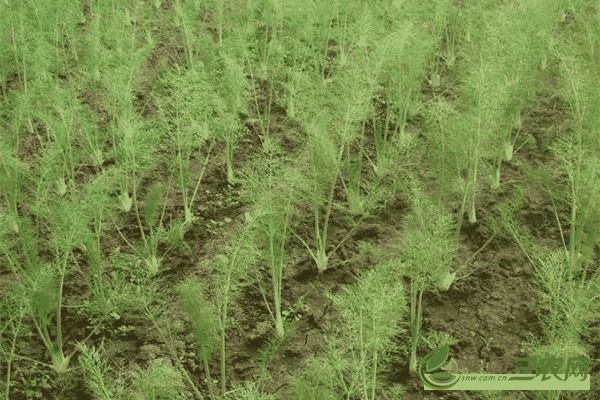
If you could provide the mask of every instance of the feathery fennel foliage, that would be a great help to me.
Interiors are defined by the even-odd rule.
[[[267,306],[274,320],[276,331],[279,337],[284,337],[284,328],[282,314],[282,295],[283,273],[286,259],[285,246],[286,241],[289,234],[288,226],[290,222],[291,206],[291,202],[293,191],[289,188],[273,185],[274,176],[269,177],[271,188],[265,192],[265,197],[258,203],[255,217],[259,227],[258,230],[259,234],[257,238],[265,244],[264,251],[266,264],[271,274],[273,292],[274,310],[271,310],[267,302]],[[288,190],[288,193],[283,192],[284,196],[280,198],[281,190]]]
[[[444,287],[454,262],[454,256],[458,248],[455,235],[455,225],[449,213],[440,206],[433,203],[422,190],[414,187],[411,199],[411,211],[403,223],[405,227],[400,253],[404,264],[406,268],[405,273],[410,279],[410,304],[411,346],[410,371],[416,371],[417,363],[416,354],[421,333],[422,317],[422,295],[424,291]]]
[[[406,290],[400,278],[402,272],[390,257],[378,261],[374,269],[363,274],[355,285],[344,288],[338,293],[327,293],[339,316],[339,321],[327,325],[325,332],[328,345],[325,355],[318,357],[309,357],[305,364],[303,372],[293,380],[294,391],[292,398],[296,399],[317,398],[332,399],[347,398],[376,399],[382,390],[378,375],[385,367],[390,358],[388,352],[392,347],[392,339],[403,331],[402,324],[406,311]]]
[[[382,263],[373,270],[362,276],[357,284],[350,288],[344,288],[342,292],[329,296],[341,318],[340,328],[332,329],[335,335],[328,337],[330,348],[329,356],[333,356],[332,368],[337,369],[338,385],[344,388],[345,396],[350,397],[360,394],[363,399],[375,399],[380,389],[377,377],[388,358],[386,353],[390,348],[392,338],[401,332],[399,325],[404,319],[406,304],[405,289],[399,278],[398,272],[392,263]],[[336,353],[341,349],[342,353]]]
[[[234,183],[233,161],[235,148],[241,137],[247,133],[246,128],[241,124],[240,115],[247,113],[248,101],[248,88],[249,84],[244,70],[244,66],[237,59],[243,59],[246,54],[244,49],[239,49],[235,42],[228,42],[228,46],[221,48],[219,55],[223,66],[217,80],[220,95],[217,109],[218,114],[216,122],[216,136],[225,141],[225,154],[227,173],[227,179],[230,184]]]
[[[205,299],[205,285],[197,278],[180,284],[179,290],[183,305],[184,310],[192,324],[198,349],[198,355],[203,365],[207,382],[211,396],[214,397],[214,385],[211,377],[209,363],[211,357],[213,353],[217,348],[217,342],[218,338],[216,313],[212,304]]]
[[[535,341],[533,352],[535,356],[543,357],[554,356],[563,360],[575,356],[589,356],[593,350],[581,338],[590,335],[589,323],[597,314],[600,309],[600,276],[597,271],[590,273],[594,263],[594,250],[600,243],[600,184],[600,143],[598,139],[600,118],[599,94],[594,86],[600,75],[597,68],[599,43],[596,38],[600,32],[596,22],[592,22],[588,15],[575,9],[568,10],[576,15],[573,29],[583,34],[566,33],[553,43],[553,51],[558,63],[560,75],[564,83],[563,95],[570,106],[575,127],[569,136],[557,138],[550,146],[551,153],[559,163],[559,168],[546,176],[543,186],[552,201],[563,247],[556,249],[539,248],[533,260],[536,266],[538,290],[542,296],[547,314],[544,320],[544,339]],[[558,210],[560,205],[567,208],[567,217],[560,218]],[[560,225],[566,220],[565,229]],[[564,235],[568,228],[568,238]]]
[[[217,330],[220,337],[220,386],[222,396],[226,393],[227,376],[226,365],[226,332],[235,321],[230,319],[231,308],[235,305],[234,301],[240,293],[242,287],[252,283],[252,270],[256,264],[259,255],[252,235],[251,224],[247,223],[238,231],[220,253],[211,260],[207,260],[206,264],[210,267],[215,276],[214,282],[210,289],[215,294],[213,298],[216,311]]]
[[[83,370],[87,380],[87,382],[94,394],[101,400],[109,400],[114,398],[114,391],[109,382],[107,382],[107,373],[109,372],[110,368],[109,364],[106,359],[103,359],[99,350],[94,347],[89,347],[83,344],[78,346],[81,353],[78,358],[79,364]]]
[[[162,92],[164,96],[160,96],[158,101],[160,112],[167,122],[169,135],[176,150],[176,154],[172,162],[178,170],[178,180],[182,192],[184,211],[184,223],[187,228],[195,219],[191,211],[211,153],[214,143],[212,132],[215,128],[213,114],[217,109],[219,103],[218,94],[214,92],[210,70],[201,62],[190,65],[186,70],[178,67],[164,78]],[[206,146],[203,168],[197,180],[194,191],[190,194],[190,185],[192,181],[190,170],[190,160],[196,148],[200,151]]]
[[[252,231],[256,241],[257,249],[261,251],[264,264],[271,275],[274,310],[270,307],[265,292],[260,284],[261,291],[266,305],[273,320],[277,334],[281,339],[284,335],[284,323],[282,315],[282,292],[283,272],[286,261],[286,243],[292,229],[297,223],[297,211],[295,203],[303,182],[298,162],[286,157],[276,158],[275,153],[267,154],[261,153],[256,161],[246,170],[241,172],[244,182],[241,196],[254,204],[253,210],[246,213],[246,221]]]

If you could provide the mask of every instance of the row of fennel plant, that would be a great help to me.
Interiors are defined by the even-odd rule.
[[[534,260],[538,277],[538,288],[549,313],[544,322],[544,338],[534,342],[534,357],[556,357],[566,363],[567,357],[590,356],[594,350],[584,342],[593,335],[589,329],[590,323],[600,313],[600,276],[595,252],[600,243],[600,142],[598,138],[600,134],[600,96],[595,86],[600,76],[598,69],[600,43],[598,39],[600,31],[594,18],[581,11],[574,5],[561,10],[563,17],[567,11],[575,16],[576,21],[572,31],[563,32],[553,44],[552,52],[554,71],[562,78],[563,84],[559,92],[570,106],[574,127],[570,135],[557,138],[549,147],[559,166],[556,170],[543,173],[542,186],[553,204],[557,224],[560,231],[562,247],[557,249],[534,248]],[[565,363],[559,370],[564,373]]]
[[[560,233],[560,246],[553,248],[537,244],[530,231],[520,224],[517,217],[523,201],[524,188],[518,188],[509,202],[497,208],[492,223],[496,223],[507,235],[516,241],[536,271],[536,290],[542,300],[542,310],[546,313],[541,319],[544,337],[531,339],[530,346],[530,355],[541,358],[554,357],[560,362],[558,373],[565,373],[567,359],[571,357],[589,357],[594,351],[585,341],[591,337],[590,322],[597,316],[600,293],[600,278],[597,262],[594,258],[595,250],[600,244],[600,214],[597,209],[600,204],[600,167],[600,143],[598,139],[598,92],[592,87],[598,78],[598,71],[591,66],[597,64],[597,27],[581,13],[576,29],[583,37],[590,35],[586,44],[575,42],[568,34],[556,41],[548,58],[552,73],[561,77],[563,84],[558,88],[570,106],[575,129],[570,135],[556,138],[549,146],[550,153],[557,162],[558,169],[539,168],[530,172],[531,181],[539,183],[539,187],[547,196],[547,201],[552,204],[557,227]]]
[[[248,221],[240,231],[216,257],[203,263],[217,278],[208,282],[196,276],[186,279],[175,288],[178,298],[177,307],[183,311],[194,335],[197,356],[204,369],[204,382],[208,391],[208,396],[212,399],[236,398],[242,399],[259,397],[259,388],[247,381],[227,391],[228,382],[226,345],[227,333],[238,322],[232,318],[232,311],[240,312],[235,301],[243,286],[253,284],[251,267],[256,266],[256,256],[254,239],[252,233],[254,224]],[[182,362],[183,355],[178,352],[176,334],[189,332],[190,328],[181,326],[181,321],[173,320],[173,305],[166,307],[150,307],[149,301],[144,307],[146,316],[152,321],[154,327],[165,343],[170,358],[158,358],[152,361],[146,370],[135,371],[133,375],[134,380],[126,387],[121,371],[115,375],[109,362],[102,359],[101,350],[83,345],[77,346],[80,351],[79,362],[94,393],[101,399],[130,396],[153,398],[165,397],[172,398],[188,398],[192,394],[197,398],[203,398],[203,393]],[[219,366],[218,379],[214,379],[211,370],[211,362],[216,352],[219,356]]]
[[[119,314],[144,301],[146,296],[143,292],[117,282],[125,279],[112,272],[112,284],[104,278],[104,267],[99,250],[99,242],[103,232],[102,220],[109,208],[108,187],[101,176],[81,194],[54,198],[50,193],[40,197],[32,208],[37,223],[27,216],[17,218],[19,242],[10,241],[10,235],[3,235],[1,246],[4,255],[10,262],[16,283],[11,290],[9,302],[20,311],[16,315],[28,316],[51,356],[52,362],[51,368],[60,374],[70,370],[70,361],[77,348],[69,356],[64,352],[67,347],[63,325],[63,290],[65,279],[79,268],[79,262],[75,257],[74,251],[79,250],[88,255],[92,274],[91,299],[79,304],[68,304],[69,307],[90,313],[96,327],[100,326],[103,320],[111,317],[120,318]],[[50,244],[54,258],[50,261],[42,260],[39,254],[39,231],[46,228],[52,233]],[[152,218],[156,218],[156,201],[147,201],[145,215],[147,223],[152,227]],[[134,268],[142,275],[147,277],[153,275],[145,269]],[[15,336],[20,330],[19,325],[10,320]],[[11,358],[23,358],[17,352]],[[121,286],[110,288],[113,283]],[[135,295],[137,300],[131,301]],[[128,279],[134,279],[131,274]]]
[[[422,85],[427,66],[435,56],[440,44],[441,33],[447,23],[450,2],[440,1],[433,3],[410,1],[401,3],[393,3],[389,12],[394,21],[390,32],[376,40],[373,55],[375,64],[372,68],[377,77],[375,96],[383,108],[383,116],[379,115],[375,109],[369,120],[373,134],[376,157],[373,161],[367,156],[377,177],[381,177],[396,172],[395,166],[401,157],[398,152],[406,142],[411,140],[411,135],[406,129],[409,116],[415,112],[419,106],[418,93]],[[433,75],[439,76],[436,70]]]
[[[17,130],[14,135],[3,135],[1,146],[3,159],[0,175],[5,203],[9,207],[6,222],[12,234],[2,235],[0,247],[11,271],[15,282],[6,300],[19,316],[17,322],[10,319],[7,325],[13,328],[13,341],[8,365],[16,358],[26,359],[18,354],[16,343],[25,323],[30,321],[50,355],[52,369],[61,374],[69,371],[71,354],[66,354],[68,329],[63,328],[63,290],[67,276],[78,268],[73,252],[76,248],[85,250],[85,244],[90,236],[88,205],[76,192],[75,174],[76,166],[85,156],[79,149],[78,134],[90,127],[90,119],[79,115],[84,110],[73,88],[63,88],[49,80],[42,79],[43,74],[37,78],[33,75],[23,77],[25,85],[24,89],[36,111],[23,109],[18,95],[8,97],[4,103],[10,117],[9,123]],[[43,152],[43,158],[26,170],[18,159],[22,137],[25,133],[36,134]],[[42,259],[39,248],[42,242],[37,235],[42,229],[50,232],[51,236],[45,245],[50,249],[50,259]],[[22,213],[21,204],[29,199],[28,213]],[[41,137],[39,129],[43,129],[46,137]],[[35,128],[32,123],[34,119],[39,121]],[[44,92],[46,99],[39,95]],[[9,383],[6,394],[8,398]]]
[[[368,53],[360,46],[353,49],[349,43],[348,49],[342,48],[337,73],[330,78],[324,79],[309,75],[304,76],[296,70],[294,77],[296,84],[296,98],[302,100],[303,108],[294,112],[297,118],[302,124],[308,135],[307,148],[310,170],[306,172],[308,193],[314,218],[315,250],[313,251],[304,240],[294,233],[301,240],[312,256],[320,273],[326,270],[332,252],[328,253],[328,233],[330,216],[337,206],[334,200],[334,191],[345,170],[351,174],[349,184],[344,186],[351,214],[365,216],[374,204],[367,204],[362,196],[360,184],[361,176],[359,170],[349,171],[354,167],[345,165],[351,145],[361,142],[361,136],[364,132],[364,122],[370,113],[371,105],[371,96],[374,89],[374,75]]]
[[[140,281],[136,288],[122,287],[130,293],[119,293],[117,287],[114,293],[125,305],[117,304],[111,315],[118,318],[117,312],[141,311],[148,319],[165,344],[168,358],[157,358],[143,371],[133,371],[133,381],[128,385],[124,382],[122,369],[115,373],[110,361],[102,359],[104,349],[86,346],[83,342],[76,346],[80,352],[79,363],[83,369],[88,382],[95,395],[102,399],[149,396],[154,399],[163,396],[171,398],[188,398],[192,394],[197,398],[203,398],[201,390],[182,362],[183,355],[179,353],[176,335],[193,331],[196,348],[196,354],[204,369],[204,381],[211,399],[227,398],[230,393],[234,393],[240,388],[227,392],[227,334],[237,321],[231,316],[240,312],[235,301],[243,287],[254,283],[252,270],[257,264],[258,255],[254,236],[255,224],[248,220],[239,229],[216,256],[199,264],[200,272],[209,274],[214,278],[208,281],[197,276],[187,278],[174,288],[177,299],[175,304],[157,303],[158,293],[155,285],[147,281]],[[213,379],[212,362],[215,353],[219,355],[218,380]],[[160,380],[152,379],[160,375],[161,371],[165,374]],[[180,310],[182,314],[173,313],[173,306]],[[189,323],[191,327],[183,326],[183,322]],[[133,293],[137,290],[137,297],[132,298]],[[178,315],[186,316],[183,320]]]
[[[185,111],[180,115],[185,117],[186,124],[180,125],[178,106],[173,110],[177,117],[174,130],[177,137],[177,144],[179,149],[180,130],[190,131],[185,134],[195,136],[200,146],[208,137],[212,140],[208,153],[209,155],[215,140],[225,143],[225,163],[228,183],[233,184],[235,180],[233,168],[234,151],[239,141],[247,132],[239,117],[248,113],[249,96],[249,84],[244,66],[249,56],[246,47],[247,35],[242,26],[230,31],[228,35],[223,35],[223,24],[236,22],[233,16],[226,20],[224,14],[224,2],[220,0],[214,4],[201,4],[195,1],[175,2],[175,16],[176,26],[180,27],[186,42],[185,46],[188,58],[186,78],[172,89],[174,97],[185,102]],[[217,15],[218,32],[217,45],[214,51],[204,27],[195,21],[194,16],[209,9]],[[184,168],[189,163],[185,161]]]
[[[455,275],[452,271],[454,256],[458,248],[454,234],[455,224],[450,214],[425,193],[417,181],[411,180],[407,188],[410,194],[411,211],[405,221],[400,241],[394,253],[367,246],[362,246],[362,252],[376,257],[377,261],[373,269],[362,274],[355,285],[343,288],[339,293],[327,293],[339,316],[339,320],[328,325],[325,330],[328,346],[324,356],[308,358],[302,373],[293,379],[294,397],[299,399],[314,396],[324,396],[328,398],[351,398],[374,399],[383,393],[401,396],[404,392],[401,386],[389,388],[384,392],[378,379],[378,375],[390,360],[393,337],[406,334],[410,337],[407,345],[394,352],[410,355],[409,367],[411,371],[416,371],[417,362],[416,353],[421,337],[423,292],[431,290],[447,290]],[[403,277],[410,278],[408,287],[404,285]],[[436,343],[452,338],[436,338]],[[404,323],[411,329],[403,329]]]
[[[63,300],[63,290],[66,276],[76,269],[76,263],[71,251],[84,245],[83,239],[89,235],[82,207],[76,202],[61,199],[50,208],[55,215],[49,223],[54,236],[51,241],[54,258],[53,262],[44,262],[38,255],[36,228],[29,218],[23,217],[19,220],[20,238],[29,240],[27,244],[21,243],[13,259],[23,265],[14,270],[16,284],[11,288],[7,302],[17,307],[20,324],[23,323],[23,317],[28,317],[51,357],[52,363],[50,367],[60,375],[70,370],[70,360],[73,354],[66,355],[65,331],[62,324]],[[20,331],[19,326],[12,324],[16,336]],[[12,357],[24,358],[15,353]],[[3,246],[6,253],[10,248]],[[51,335],[52,330],[56,331],[55,335]]]
[[[381,190],[363,183],[362,165],[365,123],[373,113],[371,99],[379,82],[384,87],[392,86],[392,90],[387,96],[392,109],[406,117],[406,104],[404,82],[416,80],[427,57],[421,57],[410,65],[410,73],[406,76],[394,66],[418,47],[435,42],[417,27],[407,22],[405,5],[393,4],[383,13],[375,9],[348,4],[333,8],[327,7],[305,8],[300,11],[285,2],[277,2],[272,9],[264,10],[264,18],[261,22],[271,35],[269,43],[261,32],[243,27],[235,33],[253,40],[256,34],[260,42],[254,47],[259,54],[241,51],[236,53],[247,59],[253,85],[257,85],[258,78],[269,81],[267,105],[255,104],[262,128],[263,150],[269,151],[278,145],[270,133],[269,115],[280,80],[285,91],[283,98],[288,118],[298,121],[307,133],[310,158],[309,184],[314,220],[314,248],[301,239],[311,254],[320,272],[325,271],[332,253],[329,249],[327,234],[330,216],[333,211],[340,208],[333,198],[336,186],[341,181],[344,187],[350,214],[362,217],[368,215],[385,195]],[[309,37],[325,46],[322,54],[306,45],[302,37]],[[392,35],[386,35],[386,18],[394,19],[394,31]],[[398,146],[406,150],[411,144],[408,135],[402,135],[403,142]],[[383,162],[384,152],[391,159],[391,152],[382,149],[374,167]],[[420,6],[415,2],[410,5],[412,14],[419,14]],[[289,38],[279,33],[285,29],[300,36]],[[261,67],[257,70],[252,68],[251,60],[257,58]],[[233,96],[230,103],[237,104],[241,96]],[[379,148],[391,146],[379,140]],[[324,28],[331,21],[336,21],[329,30]],[[248,19],[252,21],[254,10],[250,9]],[[395,127],[403,132],[403,124],[397,123]],[[442,15],[445,7],[440,7],[436,15]],[[413,38],[412,31],[424,33]],[[435,25],[432,35],[440,29]],[[353,147],[361,148],[357,154]],[[295,66],[288,66],[293,59]],[[437,16],[434,23],[439,25]]]
[[[76,90],[64,90],[47,79],[47,71],[22,59],[20,72],[25,90],[24,95],[15,90],[8,103],[16,134],[14,143],[2,140],[2,181],[10,211],[7,225],[28,247],[15,250],[12,243],[2,242],[3,255],[8,259],[20,284],[15,286],[15,307],[29,316],[52,357],[53,369],[59,372],[68,371],[70,358],[64,351],[62,319],[64,279],[75,265],[72,249],[80,248],[89,256],[92,269],[92,300],[81,308],[91,312],[98,324],[97,315],[119,319],[121,314],[140,304],[132,300],[135,290],[122,284],[126,274],[135,271],[142,275],[137,297],[141,297],[147,278],[157,274],[160,262],[157,256],[159,240],[163,239],[162,222],[165,210],[163,186],[159,181],[153,185],[146,197],[143,208],[139,204],[142,196],[138,193],[142,173],[153,164],[162,126],[155,126],[140,119],[132,101],[137,82],[136,70],[155,45],[145,23],[139,32],[139,15],[120,5],[93,4],[91,8],[90,32],[80,40],[81,79],[108,90],[109,111],[115,118],[115,123],[106,132],[92,125],[89,110],[80,104]],[[23,194],[21,190],[25,170],[12,154],[18,151],[21,132],[26,129],[38,136],[44,156],[32,172],[34,203],[31,208],[43,225],[47,214],[53,217],[47,223],[53,233],[55,261],[43,263],[38,256],[36,229],[42,229],[41,225],[32,225],[27,217],[18,215],[18,204]],[[117,209],[109,199],[109,193],[119,192],[120,207],[125,216],[133,207],[143,242],[142,249],[124,239],[145,264],[147,270],[121,256],[118,249],[114,251],[112,281],[106,279],[105,263],[101,255],[101,238],[105,228],[103,220]],[[178,150],[178,163],[186,212],[184,224],[191,224],[190,212],[202,175],[189,202],[183,164],[189,160],[189,150],[193,140],[206,141],[207,132],[205,120],[186,120],[193,113],[188,106],[186,114],[173,117],[180,129],[170,132]],[[239,113],[244,89],[235,90],[243,73],[226,48],[221,56],[226,67],[220,82],[224,92],[232,93],[239,101],[218,100],[216,108],[223,123],[211,125],[211,134],[221,128],[229,137],[237,131],[229,116]],[[98,176],[86,189],[90,203],[80,201],[75,171],[84,161],[81,148],[88,151]],[[197,85],[187,92],[179,93],[179,105],[205,88]],[[33,3],[39,22],[46,22],[46,10]],[[22,320],[8,320],[7,326],[12,327],[16,340]],[[15,53],[23,52],[26,44],[14,39]],[[109,157],[118,166],[101,171]],[[228,141],[228,171],[231,171],[231,151],[233,143]],[[189,80],[181,79],[178,88],[190,88]],[[51,322],[55,314],[56,336],[52,335]],[[201,103],[201,99],[191,99],[191,108]],[[138,46],[139,33],[148,40]],[[94,233],[88,232],[87,221],[94,229]],[[48,200],[55,194],[59,196],[56,202]],[[114,222],[117,231],[121,234],[120,225]],[[113,147],[106,151],[109,142]],[[38,56],[38,61],[48,61]],[[162,215],[157,216],[162,205]],[[38,121],[39,128],[32,123]]]
[[[42,156],[25,175],[15,157],[3,157],[2,180],[10,189],[7,195],[11,211],[9,225],[21,244],[17,245],[3,238],[2,251],[10,262],[17,283],[11,295],[20,315],[29,316],[35,330],[51,355],[51,368],[60,373],[69,371],[71,355],[67,354],[69,334],[63,325],[63,289],[67,276],[77,270],[79,261],[75,257],[75,251],[80,250],[89,256],[92,269],[92,300],[87,304],[77,304],[68,306],[101,314],[96,323],[111,314],[118,318],[121,311],[127,307],[119,302],[126,297],[121,287],[111,291],[102,278],[104,266],[100,254],[100,241],[105,217],[117,209],[110,201],[109,193],[120,191],[121,208],[128,211],[135,204],[138,223],[144,239],[145,254],[156,254],[157,214],[161,199],[160,186],[153,187],[142,212],[152,237],[146,240],[141,222],[136,193],[139,173],[151,164],[157,137],[156,132],[137,118],[131,102],[134,70],[153,45],[149,42],[137,48],[131,21],[126,21],[127,13],[116,13],[105,19],[103,12],[113,12],[94,4],[90,36],[80,39],[81,78],[108,88],[117,122],[106,135],[94,126],[89,108],[82,104],[78,94],[79,88],[61,86],[48,79],[42,70],[37,74],[26,73],[30,66],[22,65],[24,89],[32,109],[22,109],[22,97],[15,91],[5,104],[10,112],[15,141],[2,141],[3,154],[20,152],[20,140],[23,133],[38,137]],[[82,184],[76,180],[77,169],[86,165],[86,158],[91,158],[97,173],[104,166],[106,145],[112,139],[112,155],[118,168],[104,171],[80,192]],[[51,260],[42,260],[38,253],[39,234],[42,230],[50,232]],[[118,39],[108,51],[103,41],[93,41],[111,33]],[[30,200],[29,214],[18,215],[17,201]],[[39,17],[37,22],[45,22],[47,9],[32,3]],[[20,321],[9,321],[16,339]],[[155,256],[145,258],[151,268],[157,268]],[[31,181],[30,189],[24,190],[21,184],[26,181]],[[64,26],[66,31],[75,26],[75,20],[69,19],[73,26]],[[111,72],[102,76],[100,69]],[[130,188],[134,191],[133,198],[129,197]],[[101,58],[94,58],[95,49]],[[133,298],[134,289],[127,294]]]
[[[442,98],[436,98],[428,104],[426,112],[431,132],[429,148],[440,181],[445,182],[443,192],[459,191],[462,199],[459,221],[466,209],[470,223],[477,221],[475,203],[482,175],[491,177],[490,186],[494,189],[499,189],[501,164],[512,159],[516,142],[520,133],[520,114],[531,101],[544,68],[552,29],[552,12],[557,4],[549,4],[549,8],[541,12],[536,1],[523,2],[523,7],[518,9],[508,5],[491,11],[477,10],[467,16],[460,14],[454,17],[449,29],[453,32],[447,36],[465,49],[455,67],[448,66],[450,72],[463,82],[464,101],[456,108]]]

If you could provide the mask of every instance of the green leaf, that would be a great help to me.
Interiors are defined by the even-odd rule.
[[[34,225],[29,217],[25,216],[20,218],[21,227],[19,237],[20,252],[25,257],[25,268],[27,272],[35,275],[39,274],[38,269],[41,265],[39,255],[38,244],[37,227]]]
[[[451,373],[455,373],[455,374],[459,373],[458,366],[456,360],[452,359],[451,360],[443,369]]]
[[[180,285],[179,294],[181,298],[184,310],[192,324],[201,359],[208,360],[215,349],[216,331],[216,320],[215,311],[209,302],[205,299],[206,288],[200,280],[196,279]]]
[[[130,198],[128,192],[124,191],[119,198],[121,202],[121,207],[125,212],[129,212],[131,210],[132,204],[132,198]]]
[[[431,372],[443,366],[449,356],[449,347],[447,344],[433,351],[431,356],[428,360],[426,366],[426,372]]]
[[[430,378],[438,383],[445,383],[450,381],[454,376],[453,374],[446,372],[439,372],[434,374],[433,373],[430,377]]]
[[[147,224],[150,228],[154,228],[155,224],[156,224],[158,208],[159,208],[162,197],[163,187],[162,183],[156,182],[151,188],[146,201],[144,208],[144,214],[145,220]]]
[[[444,291],[448,290],[455,278],[456,274],[456,272],[451,273],[447,272],[443,278],[442,281],[439,286],[439,289]]]

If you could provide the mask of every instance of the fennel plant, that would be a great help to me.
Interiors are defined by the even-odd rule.
[[[52,361],[51,368],[60,374],[68,372],[71,355],[66,355],[64,349],[63,320],[62,316],[63,302],[63,292],[65,277],[73,270],[76,263],[72,253],[73,249],[84,247],[86,241],[91,235],[88,226],[88,219],[80,202],[60,199],[45,205],[48,209],[50,217],[49,224],[53,235],[51,241],[54,258],[53,262],[44,263],[37,254],[37,239],[32,235],[35,231],[29,219],[24,219],[20,232],[31,241],[25,248],[27,262],[20,274],[22,279],[19,284],[29,295],[25,306],[39,336],[50,354]],[[52,314],[56,316],[56,334],[54,339],[50,333]]]
[[[404,319],[406,305],[405,288],[399,280],[399,272],[392,262],[379,262],[375,269],[364,274],[354,286],[347,288],[336,294],[328,294],[341,318],[341,327],[331,328],[327,338],[329,345],[328,356],[338,378],[337,382],[349,399],[360,394],[360,398],[374,400],[379,390],[378,374],[389,359],[387,353],[391,348],[392,338],[402,332],[400,324]]]
[[[417,350],[421,334],[422,318],[422,296],[424,291],[442,287],[449,274],[454,262],[453,258],[458,247],[455,235],[455,225],[449,213],[440,206],[433,203],[421,190],[413,189],[411,201],[412,207],[411,211],[404,222],[405,230],[403,234],[402,247],[400,252],[405,270],[406,275],[410,278],[410,328],[411,338],[410,371],[416,371],[417,363]]]
[[[294,191],[288,186],[274,185],[274,176],[269,176],[269,188],[264,197],[258,204],[255,217],[259,228],[258,240],[265,243],[264,248],[265,261],[271,274],[273,293],[274,311],[266,303],[270,313],[274,320],[277,334],[280,338],[284,336],[284,328],[282,314],[282,295],[283,273],[285,262],[285,243],[289,234],[288,227],[290,219],[291,209],[291,201]],[[284,196],[280,197],[282,191],[284,191]],[[286,189],[289,193],[285,193]]]
[[[245,73],[243,64],[239,63],[238,59],[243,59],[245,55],[245,49],[238,49],[235,42],[233,42],[221,48],[219,56],[223,65],[223,71],[219,75],[216,82],[218,86],[220,95],[217,108],[218,116],[216,120],[216,136],[225,141],[225,154],[227,173],[227,179],[230,184],[234,184],[234,174],[233,167],[234,151],[237,144],[242,137],[248,133],[247,128],[240,122],[240,115],[247,115],[248,101],[248,88],[249,84]]]
[[[227,376],[226,365],[226,345],[227,331],[233,322],[230,317],[231,308],[235,299],[239,294],[242,287],[251,283],[251,269],[256,264],[257,252],[253,239],[250,235],[251,229],[251,224],[247,223],[235,235],[224,248],[223,252],[207,262],[207,264],[217,276],[210,290],[215,293],[214,300],[216,312],[216,324],[219,337],[220,367],[220,382],[221,396],[226,393]]]
[[[214,119],[212,115],[218,107],[219,102],[218,97],[213,88],[209,69],[203,63],[196,63],[183,70],[176,65],[175,70],[164,78],[163,82],[166,99],[159,101],[160,111],[165,120],[170,122],[166,128],[176,151],[176,156],[173,162],[178,171],[178,180],[182,192],[184,211],[184,227],[190,226],[196,219],[192,212],[192,208],[215,142],[212,131],[214,130]],[[189,188],[192,181],[190,166],[190,161],[196,147],[200,152],[205,148],[204,164],[192,193]]]
[[[206,380],[211,398],[215,398],[215,388],[211,377],[209,363],[211,357],[216,348],[218,336],[216,320],[216,313],[212,304],[206,300],[205,295],[206,290],[203,282],[197,278],[182,283],[179,288],[179,293],[183,304],[184,310],[192,324],[198,349],[198,355],[203,365],[205,373]]]

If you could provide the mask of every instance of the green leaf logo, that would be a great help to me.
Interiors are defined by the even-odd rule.
[[[436,382],[441,383],[447,383],[451,381],[454,376],[453,374],[446,372],[439,372],[431,375],[430,378]]]
[[[449,347],[447,343],[446,345],[431,352],[427,356],[431,355],[427,362],[426,367],[426,372],[429,373],[437,369],[442,367],[448,358],[449,354]]]
[[[458,383],[459,377],[449,372],[433,372],[443,366],[448,359],[450,354],[449,345],[447,344],[434,350],[426,355],[420,362],[418,370],[419,376],[426,386],[435,389],[448,389]],[[429,376],[424,376],[426,374],[433,373]]]

